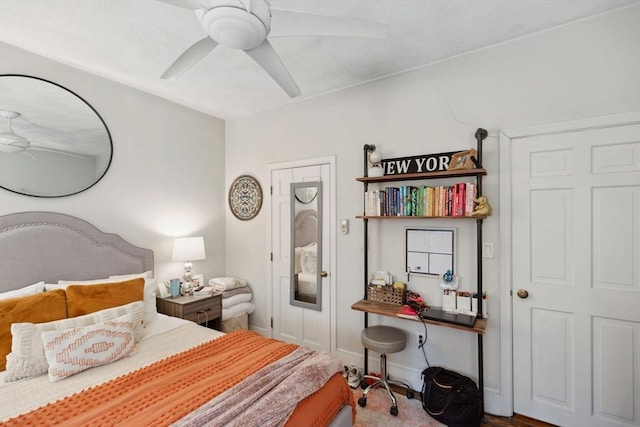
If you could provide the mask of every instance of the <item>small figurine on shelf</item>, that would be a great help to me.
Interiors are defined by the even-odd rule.
[[[472,216],[490,216],[492,212],[492,209],[490,205],[486,196],[481,196],[474,200],[476,206],[472,213]]]
[[[377,151],[371,151],[368,156],[370,165],[368,169],[368,177],[380,177],[384,175],[384,170],[381,163],[382,159],[381,154]]]
[[[451,270],[447,270],[441,277],[441,280],[440,287],[444,289],[453,290],[457,289],[458,285],[458,278],[457,276],[453,274]]]

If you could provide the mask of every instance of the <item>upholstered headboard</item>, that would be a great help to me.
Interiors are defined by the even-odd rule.
[[[154,263],[153,254],[151,250],[134,246],[115,234],[104,233],[91,224],[81,219],[64,214],[49,212],[26,212],[0,216],[0,292],[14,289],[42,281],[55,284],[59,280],[87,280],[105,278],[111,275],[141,273],[153,269]]]
[[[301,211],[297,214],[294,221],[294,240],[295,247],[301,247],[313,242],[317,242],[317,238],[318,222],[316,210],[306,209]]]

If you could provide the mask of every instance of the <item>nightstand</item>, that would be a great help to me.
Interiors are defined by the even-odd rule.
[[[157,298],[157,309],[159,313],[188,320],[217,330],[221,330],[221,321],[222,311],[221,294],[219,292],[207,297],[182,296],[173,298]]]

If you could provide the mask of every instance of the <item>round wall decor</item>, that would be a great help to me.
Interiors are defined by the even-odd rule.
[[[228,199],[230,208],[235,217],[241,220],[249,220],[255,217],[260,211],[263,197],[261,187],[256,179],[248,175],[241,175],[234,180],[230,187]]]

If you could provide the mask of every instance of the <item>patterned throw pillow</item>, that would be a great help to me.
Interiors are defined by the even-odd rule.
[[[133,303],[100,311],[82,316],[43,323],[12,323],[11,328],[12,339],[11,346],[11,351],[6,358],[6,370],[5,381],[9,382],[29,377],[47,373],[49,366],[45,356],[41,333],[47,331],[59,331],[77,327],[93,325],[116,319],[130,313],[134,326],[133,331],[136,342],[142,338],[145,330],[142,323],[144,307],[142,300]]]
[[[131,354],[135,348],[135,342],[133,334],[133,323],[131,315],[126,315],[114,320],[95,325],[73,328],[61,331],[41,332],[46,358],[49,364],[48,374],[50,382],[56,382],[93,367],[104,365],[118,360]]]

